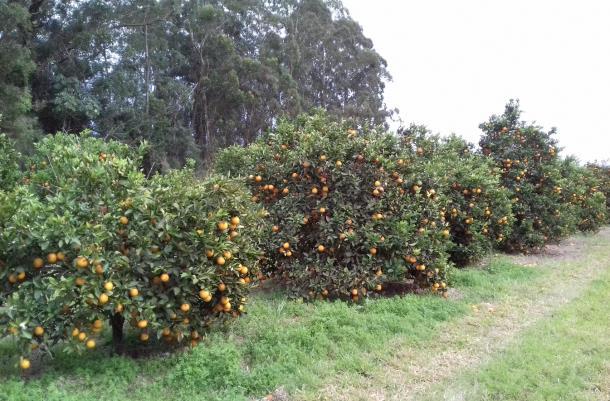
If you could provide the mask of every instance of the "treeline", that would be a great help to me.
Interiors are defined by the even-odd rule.
[[[229,145],[250,143],[283,116],[291,117],[315,107],[324,107],[335,117],[353,119],[361,124],[384,124],[391,113],[383,101],[384,82],[390,78],[385,62],[339,0],[177,0],[72,1],[17,0],[0,2],[0,130],[16,140],[18,149],[25,153],[32,152],[32,144],[44,134],[62,132],[75,133],[89,128],[99,136],[133,145],[146,140],[152,145],[147,162],[150,169],[161,170],[182,165],[188,157],[207,163],[216,148]]]

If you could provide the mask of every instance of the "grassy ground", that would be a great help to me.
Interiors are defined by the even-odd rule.
[[[566,276],[588,270],[577,258],[558,261],[542,258],[531,263],[500,256],[491,259],[487,268],[457,271],[453,276],[455,294],[448,300],[432,296],[408,296],[401,298],[374,300],[359,306],[350,306],[340,302],[307,304],[266,296],[255,297],[249,315],[225,329],[212,332],[201,346],[178,355],[134,360],[129,358],[107,357],[102,350],[76,357],[58,353],[53,360],[44,360],[40,371],[23,381],[15,368],[16,355],[11,343],[0,343],[0,400],[97,400],[157,400],[163,398],[175,400],[241,400],[259,399],[274,391],[276,398],[299,399],[333,399],[337,388],[343,387],[344,399],[391,399],[395,383],[386,380],[376,384],[370,380],[386,372],[387,367],[413,365],[412,361],[431,359],[430,349],[455,348],[456,355],[469,349],[470,337],[451,337],[458,327],[468,327],[474,317],[479,327],[493,329],[496,320],[510,313],[514,300],[523,297],[533,302],[566,280]],[[516,360],[530,361],[514,372],[515,377],[525,379],[534,372],[533,368],[547,366],[552,347],[546,351],[531,341],[540,340],[540,333],[557,334],[557,344],[567,345],[554,362],[556,373],[548,368],[549,376],[534,376],[533,383],[539,378],[549,387],[565,373],[565,382],[574,387],[578,379],[584,384],[578,388],[587,393],[593,391],[594,372],[606,367],[607,355],[600,351],[607,342],[594,343],[599,330],[608,329],[608,320],[598,318],[608,300],[608,278],[593,284],[586,295],[572,294],[575,301],[569,303],[554,317],[539,316],[540,325],[533,325],[513,347],[509,345],[480,370],[465,369],[436,381],[457,394],[474,394],[463,399],[552,399],[545,396],[524,398],[523,393],[512,395],[510,385],[518,386],[509,373],[496,377]],[[608,260],[610,256],[610,235],[574,239],[588,260]],[[573,330],[578,341],[566,341],[559,326]],[[589,325],[576,325],[564,323],[570,317],[591,321]],[[575,354],[584,351],[578,369],[570,369]],[[371,387],[379,387],[378,397],[366,397]],[[539,386],[522,387],[530,394],[537,394]],[[608,272],[610,265],[599,266],[599,271]],[[590,284],[582,279],[579,284],[586,289]],[[531,361],[518,352],[526,352]]]

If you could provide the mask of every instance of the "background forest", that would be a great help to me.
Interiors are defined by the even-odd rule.
[[[89,128],[102,137],[136,145],[145,139],[153,146],[146,162],[149,168],[162,171],[182,165],[188,157],[206,164],[217,147],[249,143],[282,117],[292,117],[320,106],[338,118],[356,119],[362,124],[384,124],[392,112],[383,102],[384,81],[390,79],[385,60],[374,50],[372,43],[338,0],[229,0],[153,1],[139,0],[27,1],[0,1],[0,130],[15,140],[20,151],[29,154],[32,142],[47,133],[63,132],[76,133]]]

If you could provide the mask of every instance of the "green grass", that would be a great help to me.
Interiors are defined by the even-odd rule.
[[[610,314],[608,308],[610,304],[610,271],[606,271],[602,277],[593,283],[586,293],[560,310],[552,318],[544,320],[526,332],[517,342],[482,369],[465,374],[455,386],[463,398],[469,400],[511,400],[528,401],[559,400],[572,401],[600,399],[596,398],[595,392],[602,382],[607,386],[610,373]],[[606,392],[604,401],[610,394]]]
[[[0,400],[76,400],[80,401],[133,400],[243,400],[259,398],[280,387],[291,393],[298,391],[312,394],[331,377],[338,375],[364,374],[378,367],[379,361],[389,354],[387,346],[398,340],[402,345],[425,347],[425,343],[435,341],[439,328],[470,313],[470,303],[491,301],[513,296],[526,288],[533,288],[552,274],[552,267],[531,268],[514,265],[505,257],[493,257],[487,269],[467,269],[452,272],[451,280],[459,296],[449,300],[434,296],[410,296],[371,300],[363,305],[350,305],[340,302],[307,304],[286,300],[279,296],[255,295],[248,315],[223,329],[213,329],[202,345],[192,350],[168,356],[134,360],[126,357],[108,357],[102,350],[77,356],[57,352],[55,358],[44,360],[42,373],[23,381],[15,367],[18,355],[10,343],[0,343]]]

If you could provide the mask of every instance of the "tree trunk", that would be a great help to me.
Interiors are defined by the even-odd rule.
[[[120,313],[115,313],[110,320],[112,328],[113,352],[116,354],[120,355],[124,353],[124,343],[123,332],[124,318]]]

